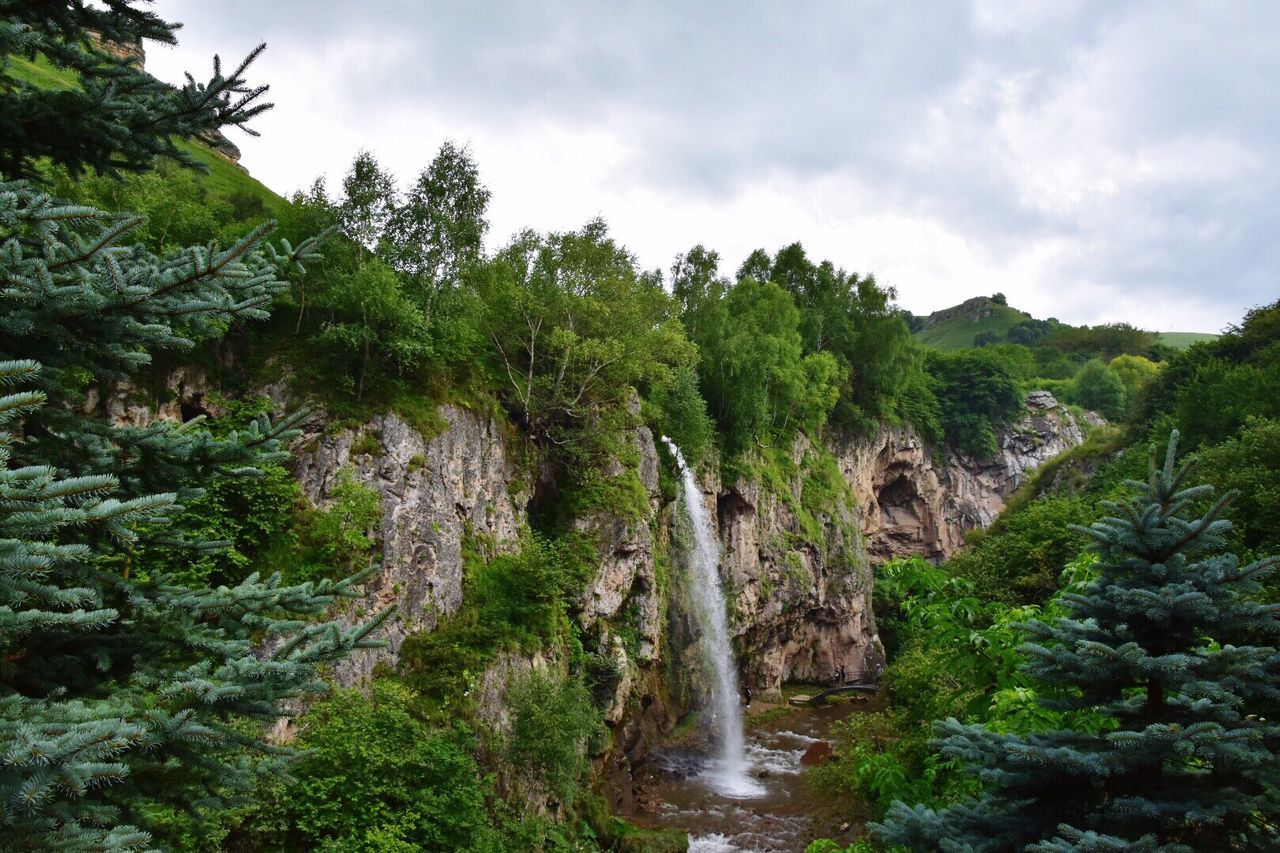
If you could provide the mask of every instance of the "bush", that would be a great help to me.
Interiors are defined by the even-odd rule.
[[[1070,401],[1086,408],[1097,411],[1114,422],[1123,419],[1126,413],[1128,398],[1124,383],[1102,360],[1094,359],[1085,364],[1075,378],[1072,385]]]
[[[940,410],[941,423],[947,440],[962,452],[973,456],[990,457],[997,449],[996,430],[1014,421],[1022,411],[1023,401],[1017,370],[1006,353],[989,348],[977,350],[967,350],[952,354],[929,352],[925,363]]]
[[[565,678],[538,668],[512,678],[506,698],[511,715],[511,733],[505,749],[505,758],[524,780],[553,796],[562,804],[571,805],[578,799],[587,769],[589,744],[605,731],[588,689],[580,678]]]
[[[373,851],[396,850],[500,850],[488,813],[487,803],[494,795],[493,781],[475,764],[476,742],[461,724],[445,731],[432,731],[412,713],[413,693],[391,680],[374,681],[367,696],[356,690],[339,691],[316,705],[301,719],[299,745],[309,751],[292,769],[293,782],[267,799],[241,833],[262,849]]]
[[[1055,495],[1031,501],[1021,510],[1001,517],[997,525],[972,548],[956,555],[946,564],[949,571],[972,582],[981,598],[1009,603],[1042,602],[1058,589],[1058,573],[1086,544],[1087,538],[1071,526],[1086,523],[1093,515],[1090,501],[1080,495]]]
[[[1198,454],[1199,472],[1204,481],[1215,486],[1215,493],[1220,494],[1233,490],[1237,493],[1232,505],[1237,519],[1231,534],[1246,553],[1246,559],[1280,551],[1280,420],[1253,417],[1247,420],[1244,427],[1233,437],[1215,446],[1203,450]]]
[[[531,533],[522,540],[521,552],[487,558],[472,543],[466,555],[463,608],[428,632],[420,632],[407,637],[400,650],[400,669],[408,683],[442,711],[465,695],[471,679],[479,674],[503,649],[536,650],[543,642],[554,637],[563,623],[566,604],[583,588],[595,563],[593,543],[577,536],[550,541]]]

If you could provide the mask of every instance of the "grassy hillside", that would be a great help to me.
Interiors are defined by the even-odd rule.
[[[995,301],[989,297],[975,297],[957,305],[934,312],[924,319],[924,327],[914,332],[917,343],[947,353],[975,346],[975,338],[981,335],[994,335],[998,341],[1006,340],[1010,328],[1021,322],[1033,319],[1031,315]],[[1157,335],[1158,342],[1178,350],[1188,349],[1194,343],[1217,339],[1218,334],[1195,332],[1164,332]]]
[[[202,180],[212,195],[229,200],[255,199],[260,202],[269,214],[278,217],[288,202],[252,176],[247,171],[218,154],[210,147],[202,142],[179,141],[178,147],[189,154],[208,170]],[[13,57],[8,72],[13,77],[45,88],[66,88],[76,85],[74,73],[56,67],[43,60],[35,62]]]
[[[977,297],[956,306],[933,313],[925,321],[925,327],[916,333],[916,340],[922,345],[943,351],[955,351],[974,346],[974,338],[983,333],[993,333],[1003,340],[1011,326],[1031,318],[1029,314],[996,302],[986,297]]]
[[[1189,332],[1160,332],[1157,337],[1159,342],[1177,350],[1184,350],[1196,343],[1215,340],[1221,336],[1213,333]]]

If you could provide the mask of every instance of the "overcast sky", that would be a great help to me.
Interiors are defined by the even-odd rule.
[[[251,173],[278,192],[290,192],[325,174],[334,189],[357,151],[365,147],[407,184],[447,138],[469,146],[492,193],[490,249],[519,229],[568,230],[601,215],[646,268],[669,268],[673,257],[698,242],[718,250],[731,273],[751,249],[801,241],[811,254],[896,287],[900,304],[919,314],[1001,290],[1017,308],[1079,324],[1125,320],[1153,329],[1215,331],[1280,293],[1280,2],[1175,2],[709,2],[445,2],[302,0],[159,1],[156,11],[183,24],[177,49],[148,45],[148,69],[175,83],[187,69],[207,79],[211,54],[236,61],[261,40],[269,44],[250,81],[270,83],[275,109],[255,122],[260,139],[231,132]]]

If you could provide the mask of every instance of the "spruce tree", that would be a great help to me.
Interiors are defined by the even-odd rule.
[[[1034,639],[1022,649],[1050,707],[1094,713],[1111,722],[1100,732],[1057,730],[1017,736],[949,720],[938,725],[942,754],[965,761],[984,783],[981,797],[941,811],[896,803],[876,832],[886,842],[919,850],[1222,850],[1273,849],[1280,813],[1279,728],[1267,719],[1280,696],[1280,657],[1274,645],[1280,629],[1280,606],[1258,603],[1259,579],[1277,564],[1275,557],[1242,567],[1224,544],[1231,523],[1219,517],[1231,496],[1225,496],[1200,514],[1189,510],[1205,503],[1211,486],[1186,486],[1192,466],[1175,467],[1176,431],[1161,467],[1152,462],[1147,483],[1129,482],[1139,493],[1086,531],[1095,540],[1100,576],[1081,593],[1063,596],[1072,614],[1051,624],[1036,620],[1024,626]]]
[[[263,741],[263,724],[279,717],[281,700],[320,690],[316,667],[366,645],[373,623],[350,629],[322,617],[337,596],[352,596],[355,581],[286,586],[279,576],[253,575],[232,588],[187,588],[137,559],[140,544],[161,541],[200,550],[220,543],[195,541],[171,521],[183,503],[220,478],[254,476],[263,463],[282,457],[296,417],[273,425],[265,416],[224,437],[215,437],[197,421],[121,427],[91,413],[90,393],[137,379],[156,351],[189,349],[241,322],[264,317],[272,299],[314,254],[311,240],[297,247],[266,244],[266,224],[229,247],[199,246],[158,256],[128,242],[139,218],[62,203],[21,178],[39,175],[49,161],[77,170],[141,169],[174,150],[173,139],[240,122],[262,108],[240,73],[173,90],[98,48],[87,27],[116,40],[172,39],[173,26],[117,0],[91,6],[74,2],[5,3],[0,18],[0,291],[0,840],[4,849],[111,850],[153,846],[139,809],[159,803],[181,812],[211,812],[246,791],[256,773],[280,770],[290,754]],[[81,85],[75,91],[40,89],[11,78],[8,59],[18,53],[76,72]]]

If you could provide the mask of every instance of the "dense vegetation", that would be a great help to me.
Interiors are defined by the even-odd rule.
[[[282,460],[297,417],[273,424],[264,414],[222,432],[204,429],[199,422],[112,423],[85,410],[87,388],[109,388],[138,374],[158,351],[183,351],[222,335],[232,323],[264,318],[270,301],[315,257],[312,241],[270,245],[261,226],[219,248],[127,245],[142,219],[56,200],[24,180],[56,168],[70,172],[146,171],[158,156],[186,160],[171,140],[242,123],[263,109],[239,69],[181,89],[162,87],[131,64],[105,55],[83,36],[86,28],[172,40],[171,27],[146,12],[73,5],[56,8],[9,7],[0,32],[0,51],[43,56],[80,74],[82,88],[54,92],[6,76],[0,90],[7,130],[0,152],[0,381],[6,388],[0,399],[0,722],[0,835],[14,849],[137,849],[176,839],[212,835],[208,824],[283,766],[291,753],[254,733],[279,715],[280,702],[323,692],[319,667],[364,646],[378,619],[350,628],[325,617],[368,571],[336,581],[292,584],[279,573],[237,572],[234,563],[200,566],[199,555],[222,546],[180,513],[199,502],[225,497],[224,485],[254,477]],[[228,584],[210,586],[210,576],[224,570],[238,576]],[[240,531],[240,545],[261,537],[261,531]],[[162,557],[160,551],[184,551],[187,559]]]
[[[487,245],[489,192],[469,151],[447,141],[406,188],[363,151],[333,193],[322,183],[281,200],[195,140],[205,130],[247,122],[259,109],[243,66],[202,86],[167,88],[85,40],[87,26],[114,40],[173,39],[167,23],[124,2],[39,13],[6,10],[0,34],[0,170],[0,386],[0,745],[0,831],[18,847],[343,850],[680,849],[681,834],[648,833],[614,818],[591,793],[591,757],[602,749],[602,711],[623,675],[575,613],[595,566],[597,543],[574,522],[600,509],[633,523],[648,511],[629,436],[639,423],[675,439],[691,462],[756,477],[769,488],[804,480],[793,508],[806,537],[821,549],[826,506],[842,497],[840,473],[820,446],[800,464],[790,456],[797,435],[870,434],[885,424],[910,423],[940,453],[990,455],[1029,391],[1045,388],[1114,422],[1028,485],[994,527],[944,568],[907,560],[881,569],[875,599],[890,657],[884,712],[853,717],[837,734],[837,758],[814,772],[820,787],[860,797],[872,818],[904,800],[928,823],[967,798],[1003,796],[963,768],[974,749],[931,744],[932,721],[953,716],[972,740],[1061,730],[1096,739],[1128,730],[1119,704],[1042,704],[1071,692],[1065,663],[1058,682],[1022,665],[1018,646],[1118,573],[1114,552],[1095,562],[1083,530],[1145,465],[1146,450],[1178,427],[1206,482],[1237,491],[1233,527],[1213,526],[1213,538],[1248,562],[1280,548],[1280,304],[1257,309],[1221,338],[1178,353],[1146,332],[1122,325],[1080,329],[1029,318],[995,299],[1005,324],[966,346],[922,347],[889,287],[808,256],[800,243],[753,252],[729,278],[716,252],[695,244],[664,273],[644,270],[598,219],[565,233],[521,232],[499,247]],[[477,536],[467,542],[462,608],[404,643],[396,670],[380,669],[367,691],[326,691],[321,665],[365,644],[372,622],[352,629],[324,619],[379,557],[380,497],[346,471],[313,507],[283,463],[296,418],[272,424],[266,401],[242,393],[275,379],[326,407],[332,429],[392,409],[427,437],[440,428],[439,402],[504,414],[541,474],[528,528],[513,551]],[[205,398],[184,424],[113,425],[102,401],[124,389],[154,403],[170,368],[195,363],[214,376],[225,396]],[[480,721],[481,676],[499,664],[510,725],[500,732]],[[1271,825],[1270,801],[1258,794],[1230,814],[1233,839]],[[287,699],[312,701],[288,744],[266,737]],[[1230,638],[1206,620],[1184,655]],[[1210,512],[1205,496],[1190,494],[1188,510]],[[87,123],[86,104],[113,106]]]
[[[1280,302],[1251,311],[1238,326],[1172,357],[1140,392],[1128,427],[1099,429],[1082,445],[1036,474],[993,527],[941,568],[914,561],[885,565],[877,579],[876,610],[892,661],[885,676],[886,711],[851,717],[836,734],[838,759],[818,769],[814,782],[833,793],[855,793],[871,817],[883,815],[896,800],[917,806],[911,814],[898,809],[884,839],[916,849],[936,849],[939,832],[983,848],[979,840],[1013,833],[1015,806],[998,798],[1027,799],[1016,771],[984,758],[988,745],[1030,738],[1034,750],[1046,746],[1048,733],[1095,751],[1166,721],[1200,734],[1184,745],[1195,778],[1178,780],[1187,765],[1148,755],[1133,769],[1089,759],[1076,766],[1114,775],[1110,788],[1159,801],[1154,805],[1113,803],[1088,784],[1070,807],[1079,823],[1045,850],[1109,844],[1105,849],[1129,849],[1139,841],[1158,849],[1264,849],[1278,818],[1270,730],[1226,735],[1231,726],[1275,718],[1274,655],[1238,670],[1227,667],[1218,649],[1275,646],[1277,630],[1265,622],[1280,589],[1264,559],[1279,551],[1275,523],[1280,507],[1279,425],[1272,398],[1259,396],[1280,376],[1274,353],[1280,341]],[[1156,502],[1171,509],[1167,525],[1203,531],[1189,541],[1177,574],[1164,579],[1121,558],[1133,552],[1128,536],[1167,544],[1158,529],[1123,532],[1130,519],[1146,518],[1141,507],[1091,534],[1104,536],[1098,552],[1084,526],[1118,512],[1108,505],[1133,493],[1125,481],[1146,481],[1147,461],[1176,427],[1195,469],[1176,486],[1185,493]],[[1106,594],[1123,586],[1142,601],[1126,605],[1153,622],[1146,646],[1169,658],[1161,671],[1158,717],[1147,720],[1142,705],[1150,694],[1144,679],[1101,679],[1102,655],[1086,664],[1071,656],[1075,636],[1060,633],[1079,612],[1100,618]],[[1188,648],[1174,648],[1175,631],[1152,612],[1141,583],[1173,584],[1184,606]],[[1036,775],[1055,787],[1039,801],[1062,802],[1062,810],[1046,813],[1039,830],[1022,829],[1048,844],[1059,823],[1071,823],[1065,792],[1077,786],[1049,773],[1056,760],[1038,761]],[[1178,818],[1161,817],[1158,828],[1117,818],[1121,814],[1157,814],[1174,802]],[[1244,594],[1216,590],[1215,579],[1237,572]],[[1219,802],[1198,774],[1204,772],[1234,793]],[[1187,698],[1203,696],[1229,704],[1211,712]],[[1151,763],[1167,767],[1168,790],[1156,785]],[[1195,521],[1219,515],[1223,496],[1231,523]],[[1116,666],[1141,666],[1127,653],[1115,656]],[[999,828],[983,822],[1003,813],[1012,823]],[[1086,833],[1121,834],[1127,841],[1099,839]],[[1249,780],[1227,781],[1234,772],[1255,773]],[[1188,811],[1202,818],[1197,825],[1180,820]],[[935,732],[934,720],[958,720]],[[1251,666],[1261,685],[1244,680]],[[1211,725],[1190,717],[1210,712]],[[1211,485],[1212,494],[1187,486]]]

